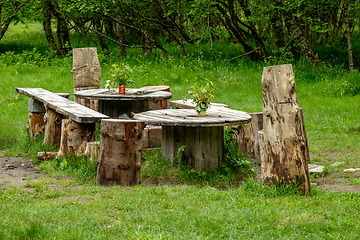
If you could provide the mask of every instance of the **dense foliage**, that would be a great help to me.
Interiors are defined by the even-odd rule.
[[[322,58],[333,59],[324,48],[332,49],[342,45],[346,49],[337,60],[341,59],[349,62],[350,70],[359,65],[357,54],[352,49],[351,34],[358,34],[359,20],[359,0],[328,0],[324,1],[296,0],[292,1],[276,0],[198,0],[191,1],[175,0],[136,1],[132,0],[107,0],[103,1],[85,0],[7,0],[0,2],[1,21],[0,38],[1,40],[11,22],[41,22],[45,33],[49,48],[57,54],[65,54],[74,47],[99,46],[106,56],[111,53],[111,44],[116,44],[118,56],[126,56],[128,48],[141,48],[143,56],[148,56],[154,53],[153,49],[160,49],[165,57],[169,58],[173,53],[169,53],[168,43],[177,45],[182,56],[189,56],[194,44],[200,53],[204,45],[216,45],[216,57],[223,60],[230,60],[245,54],[253,61],[284,58],[289,59],[303,56],[315,64],[319,64]],[[230,41],[237,47],[236,51],[227,51],[224,46],[224,41]],[[81,42],[76,42],[70,38],[70,32],[75,32],[81,36]]]

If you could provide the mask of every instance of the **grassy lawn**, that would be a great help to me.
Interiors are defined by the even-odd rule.
[[[225,168],[204,177],[186,169],[178,170],[163,160],[158,152],[145,154],[143,178],[160,179],[166,177],[176,177],[181,184],[173,187],[164,186],[104,187],[95,186],[93,175],[97,167],[74,163],[68,158],[71,169],[60,164],[62,160],[40,163],[36,161],[36,152],[52,149],[48,146],[43,146],[41,139],[31,140],[27,132],[27,97],[16,94],[15,87],[41,87],[53,92],[73,93],[72,56],[52,57],[46,50],[46,40],[37,24],[28,28],[18,25],[12,27],[0,44],[0,136],[0,155],[28,157],[59,184],[51,188],[52,181],[44,179],[37,184],[28,183],[23,187],[12,187],[0,190],[0,239],[250,239],[298,239],[303,237],[318,239],[358,239],[360,234],[360,193],[329,193],[313,187],[311,196],[303,197],[293,193],[293,188],[264,188],[250,178],[243,186],[237,186],[232,180],[234,175],[224,173]],[[358,72],[350,74],[341,66],[332,66],[326,63],[318,67],[310,66],[301,60],[293,63],[300,108],[304,109],[304,118],[312,162],[325,164],[326,174],[337,173],[346,168],[360,166],[360,81]],[[211,49],[204,48],[202,54],[195,54],[186,59],[174,56],[169,60],[152,56],[145,59],[139,56],[139,50],[130,51],[128,58],[105,57],[99,53],[102,70],[102,85],[109,76],[108,71],[112,63],[127,63],[135,70],[136,87],[150,85],[169,85],[174,99],[182,99],[190,85],[209,79],[217,85],[214,102],[227,104],[232,108],[248,112],[262,112],[261,76],[263,67],[288,62],[270,63],[251,63],[246,58],[231,62],[223,62],[211,56]],[[60,180],[64,176],[77,176],[70,183]],[[230,185],[225,192],[217,187],[218,183]],[[334,162],[346,162],[339,167],[329,167]],[[353,178],[350,183],[360,186],[358,178]],[[76,47],[84,47],[79,40]],[[345,178],[353,176],[343,174]],[[179,49],[171,49],[174,53]]]

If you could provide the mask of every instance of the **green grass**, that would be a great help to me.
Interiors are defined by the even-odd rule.
[[[192,186],[164,187],[89,187],[81,189],[64,191],[41,188],[37,191],[32,193],[16,189],[0,190],[0,196],[2,221],[0,223],[0,239],[7,239],[254,239],[297,239],[301,238],[330,239],[357,239],[359,235],[359,219],[360,195],[356,193],[332,194],[319,194],[315,191],[312,197],[302,197],[294,195],[287,195],[283,196],[274,194],[274,189],[261,191],[256,183],[250,182],[246,187],[222,191],[209,187],[200,188]]]
[[[58,188],[51,188],[52,180],[45,179],[37,183],[27,183],[24,189],[12,188],[0,190],[0,239],[229,239],[297,239],[305,237],[319,239],[359,239],[359,193],[327,193],[312,188],[312,196],[302,197],[294,193],[296,189],[281,187],[264,188],[250,179],[241,188],[237,185],[235,173],[222,166],[219,171],[199,175],[180,165],[172,165],[161,158],[159,151],[144,153],[142,179],[150,178],[156,181],[166,178],[176,177],[182,185],[174,187],[149,187],[145,186],[104,188],[94,186],[96,167],[84,159],[77,160],[70,158],[41,163],[38,167],[52,176],[58,177]],[[309,147],[314,162],[323,162],[329,174],[350,167],[357,167],[360,162],[360,127],[358,119],[360,112],[359,72],[350,74],[342,67],[325,63],[315,68],[302,60],[293,64],[300,107],[304,109],[304,118]],[[27,97],[16,94],[15,87],[41,87],[54,92],[73,92],[72,56],[54,57],[47,50],[47,43],[38,25],[30,24],[26,29],[22,25],[12,26],[0,44],[0,73],[2,77],[0,84],[0,155],[11,155],[28,156],[36,164],[36,152],[53,149],[49,146],[42,146],[42,139],[30,140],[27,131]],[[136,87],[148,85],[169,85],[174,99],[182,99],[190,86],[207,78],[217,85],[214,102],[227,104],[232,108],[249,112],[262,112],[262,94],[261,79],[263,67],[272,63],[253,63],[245,58],[231,62],[220,61],[216,56],[214,47],[204,45],[200,53],[197,46],[187,46],[190,56],[185,58],[174,55],[170,60],[163,59],[160,53],[145,59],[139,56],[140,49],[129,50],[129,57],[120,59],[115,57],[116,47],[111,46],[112,56],[106,59],[99,50],[99,57],[102,69],[102,85],[109,76],[108,71],[112,63],[127,63],[135,70]],[[225,47],[231,57],[236,55],[234,44],[226,44]],[[75,36],[74,47],[89,47]],[[338,167],[329,167],[332,162],[346,162]],[[352,185],[359,185],[358,178],[348,180]],[[172,54],[180,50],[166,46]],[[218,189],[223,185],[229,186],[225,192]],[[62,177],[73,175],[75,180]]]

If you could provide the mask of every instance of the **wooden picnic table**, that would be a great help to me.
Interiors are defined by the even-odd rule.
[[[112,118],[116,118],[121,115],[125,113],[130,117],[132,112],[137,113],[146,111],[151,110],[151,104],[149,104],[150,101],[154,102],[158,102],[159,108],[163,109],[169,107],[168,101],[172,98],[172,94],[170,92],[154,90],[153,89],[145,88],[135,89],[131,88],[127,88],[125,94],[119,94],[117,89],[113,89],[110,91],[107,89],[95,89],[79,91],[74,93],[75,97],[83,99],[92,99],[99,100],[99,110],[100,112],[109,116]]]
[[[161,145],[162,155],[173,162],[177,160],[178,149],[184,145],[186,147],[180,156],[182,161],[192,166],[198,171],[203,171],[207,169],[217,169],[223,159],[223,153],[224,141],[223,143],[224,126],[241,125],[245,124],[251,121],[251,116],[244,112],[222,107],[213,107],[207,110],[207,116],[200,116],[192,109],[169,109],[150,111],[135,114],[134,119],[144,121],[148,124],[162,126],[162,136]]]

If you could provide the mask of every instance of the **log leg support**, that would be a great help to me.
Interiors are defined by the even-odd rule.
[[[100,145],[98,162],[97,179],[96,184],[106,186],[119,185],[126,186],[138,184],[140,183],[141,160],[142,154],[141,150],[142,148],[142,140],[143,130],[145,125],[144,122],[132,120],[106,119],[101,120],[101,128]]]
[[[71,154],[75,156],[81,156],[86,149],[87,142],[91,142],[95,141],[96,129],[96,123],[78,123],[73,121],[69,119],[63,119],[62,122],[60,147],[59,151],[58,156],[67,156],[67,154]]]
[[[262,130],[263,128],[263,113],[261,112],[259,113],[251,113],[249,114],[253,117],[250,123],[246,124],[245,125],[240,131],[237,137],[238,145],[240,151],[245,155],[254,160],[255,165],[258,167],[262,166],[261,165],[260,154],[260,149],[258,131]]]
[[[61,131],[62,119],[66,118],[67,117],[61,114],[60,114],[53,110],[48,108],[47,110],[46,108],[46,115],[45,119],[46,124],[45,125],[45,129],[44,144],[48,144],[54,146],[59,146],[61,138]]]
[[[198,171],[203,171],[217,169],[223,160],[223,127],[198,127],[162,126],[162,134],[161,147],[163,156],[173,162],[177,160],[178,149],[183,146],[185,146],[184,150],[179,156],[183,162],[193,167]]]
[[[44,120],[44,116],[46,111],[44,107],[43,103],[33,99],[29,99],[28,104],[28,108],[29,116],[28,114],[29,119],[29,123],[28,130],[31,137],[33,137],[44,133],[45,125]]]
[[[91,162],[96,161],[98,160],[99,150],[100,141],[97,141],[93,142],[88,142],[86,146],[86,149],[84,154]]]

